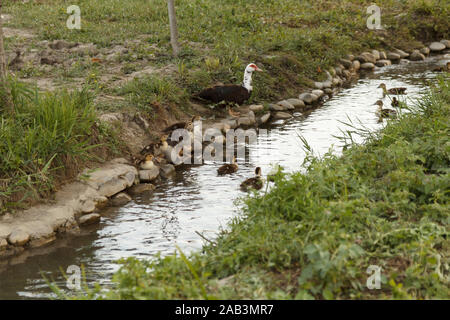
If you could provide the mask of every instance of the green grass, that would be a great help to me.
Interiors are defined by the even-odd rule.
[[[117,90],[118,94],[128,97],[132,104],[138,108],[144,110],[151,115],[154,115],[153,110],[154,107],[162,105],[171,105],[175,107],[179,103],[187,102],[187,96],[186,92],[177,86],[169,79],[164,79],[154,76],[147,76],[142,78],[136,78],[128,82],[122,87]]]
[[[103,148],[112,148],[112,131],[104,126],[96,124],[96,113],[92,102],[93,96],[85,89],[73,92],[63,91],[51,93],[41,93],[11,78],[8,83],[12,93],[15,115],[11,114],[5,110],[0,110],[0,178],[0,202],[4,202],[0,212],[9,209],[26,204],[26,200],[36,200],[52,191],[58,181],[74,174],[88,160],[101,160],[95,152]]]
[[[122,261],[123,267],[114,275],[114,288],[102,292],[99,287],[84,297],[122,299],[201,299],[206,298],[229,299],[368,299],[378,298],[409,299],[448,299],[450,248],[449,236],[450,148],[449,140],[450,98],[449,82],[441,79],[437,88],[397,120],[389,121],[384,129],[367,135],[367,142],[362,145],[351,144],[339,157],[329,153],[320,159],[308,154],[301,172],[290,174],[279,173],[275,179],[276,186],[267,193],[261,192],[244,199],[243,211],[215,241],[204,246],[202,252],[192,254],[188,259],[182,254],[143,262],[133,258]],[[371,264],[382,267],[382,290],[370,290],[366,287],[367,269]],[[228,278],[224,284],[218,280]]]
[[[252,102],[272,101],[279,98],[294,97],[313,80],[325,78],[324,72],[318,73],[318,66],[324,71],[335,65],[339,58],[371,48],[390,48],[395,45],[402,48],[418,46],[416,39],[425,40],[449,38],[450,6],[448,2],[436,0],[415,0],[411,1],[381,0],[375,2],[382,8],[382,23],[388,26],[387,32],[380,34],[367,29],[366,24],[367,15],[366,8],[372,3],[358,0],[335,1],[327,0],[204,0],[178,1],[176,5],[182,53],[178,59],[172,58],[166,0],[135,0],[131,1],[113,0],[80,0],[76,1],[48,0],[41,2],[7,2],[4,11],[20,18],[12,21],[11,26],[33,30],[39,39],[60,39],[83,42],[93,42],[102,47],[109,47],[139,37],[140,42],[129,45],[130,52],[119,57],[120,61],[132,63],[142,62],[141,69],[147,64],[157,67],[172,65],[178,66],[178,72],[167,74],[154,74],[165,82],[169,77],[175,85],[191,94],[217,82],[230,83],[240,83],[245,66],[251,61],[261,65],[267,72],[256,77]],[[75,3],[81,7],[82,30],[70,30],[65,26],[68,15],[65,8]],[[219,60],[218,66],[211,68],[209,61]]]

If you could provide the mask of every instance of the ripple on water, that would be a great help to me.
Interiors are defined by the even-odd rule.
[[[65,282],[58,271],[60,266],[65,269],[72,264],[85,264],[89,280],[108,284],[109,276],[120,267],[113,261],[132,256],[143,258],[152,258],[158,253],[164,255],[173,253],[177,243],[184,252],[200,249],[204,240],[194,232],[201,232],[208,238],[213,238],[221,227],[225,227],[228,221],[237,214],[238,208],[232,203],[243,194],[239,189],[240,182],[254,175],[254,167],[261,166],[264,174],[268,172],[273,164],[278,163],[288,171],[297,171],[304,158],[304,152],[298,135],[302,135],[313,148],[316,154],[322,155],[332,148],[336,153],[340,151],[339,140],[334,136],[341,136],[347,122],[360,123],[374,131],[381,126],[375,114],[376,107],[374,103],[381,98],[381,90],[376,87],[384,81],[389,87],[402,86],[407,87],[407,100],[414,100],[427,90],[426,82],[435,78],[437,73],[429,71],[437,62],[429,58],[425,62],[395,65],[380,69],[360,80],[351,88],[345,89],[326,102],[323,106],[309,114],[291,119],[269,129],[267,135],[258,136],[257,141],[248,148],[248,162],[240,165],[239,171],[233,175],[222,177],[217,177],[217,168],[222,164],[211,162],[202,166],[194,166],[178,172],[174,180],[165,182],[150,196],[140,196],[122,208],[110,209],[106,212],[96,233],[71,239],[67,244],[46,255],[28,258],[27,263],[19,264],[0,274],[0,298],[42,298],[48,296],[48,288],[39,271],[42,270],[49,278],[54,277],[59,285],[64,286]],[[389,97],[383,99],[384,105],[390,106]],[[361,142],[362,138],[357,137],[356,141]]]

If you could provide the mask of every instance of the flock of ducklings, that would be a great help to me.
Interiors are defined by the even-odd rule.
[[[374,104],[379,106],[377,114],[381,122],[383,118],[392,118],[397,116],[397,112],[395,110],[387,108],[383,108],[383,104],[382,100],[379,100]],[[382,83],[377,87],[383,89],[383,99],[387,95],[402,95],[406,94],[406,88],[404,87],[392,88],[388,89],[384,83]],[[446,62],[445,66],[439,66],[433,69],[433,71],[438,72],[450,72],[450,62]],[[394,107],[399,107],[401,102],[394,96],[391,101],[391,105]]]
[[[383,104],[384,105],[382,100],[377,100],[374,105],[378,105],[377,116],[378,116],[380,121],[384,118],[392,118],[397,116],[397,112],[395,110],[387,108],[383,108]],[[383,99],[387,95],[402,95],[406,94],[406,92],[407,88],[403,87],[392,88],[388,89],[384,83],[382,83],[377,87],[382,89],[383,91]],[[394,107],[399,107],[400,103],[398,99],[395,96],[391,101],[391,105]]]
[[[186,129],[191,135],[192,140],[193,137],[194,122],[201,120],[201,116],[195,116],[189,121],[175,123],[164,130],[165,134],[161,137],[159,142],[150,144],[141,151],[141,155],[145,155],[143,160],[137,161],[137,163],[142,170],[149,170],[158,164],[159,166],[171,163],[171,156],[174,145],[170,145],[168,141],[169,133],[177,129]],[[251,189],[260,190],[264,185],[261,175],[261,168],[257,167],[255,170],[255,176],[244,181],[240,185],[242,190],[247,191]],[[383,100],[379,100],[375,103],[378,107],[377,114],[381,122],[383,118],[392,118],[397,116],[397,112],[395,110],[387,108],[383,108]],[[234,156],[232,162],[222,165],[217,171],[219,176],[236,173],[239,167]],[[407,88],[403,87],[391,88],[388,89],[384,83],[382,83],[377,87],[383,89],[383,99],[387,95],[405,95]],[[394,107],[399,107],[400,103],[396,97],[392,97],[391,104]],[[180,149],[179,155],[182,159],[184,149]],[[229,107],[228,112],[232,117],[234,112]],[[191,149],[193,154],[194,149]]]
[[[194,122],[201,120],[201,116],[195,116],[189,121],[176,123],[172,125],[164,130],[165,134],[161,137],[159,142],[150,144],[142,149],[141,154],[145,157],[142,159],[135,159],[135,163],[141,170],[150,170],[157,166],[168,164],[178,165],[171,160],[173,148],[176,143],[172,144],[169,144],[168,139],[171,132],[177,129],[186,129],[193,139]],[[243,191],[248,191],[252,189],[260,190],[264,185],[261,175],[261,168],[257,167],[255,170],[255,177],[249,178],[242,182],[240,186]],[[222,165],[217,171],[219,176],[235,173],[238,169],[238,165],[234,156],[232,162]],[[183,157],[183,147],[177,155],[182,159]],[[191,154],[186,156],[192,156],[194,149],[191,149]]]

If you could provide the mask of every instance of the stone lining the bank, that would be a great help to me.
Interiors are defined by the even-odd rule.
[[[129,165],[125,159],[116,159],[95,170],[86,170],[81,173],[76,181],[66,185],[55,194],[55,201],[51,204],[39,205],[26,210],[3,216],[0,220],[0,258],[8,257],[19,253],[28,248],[40,247],[56,240],[56,234],[65,232],[78,233],[80,227],[98,222],[100,218],[100,210],[109,205],[110,198],[112,197],[112,206],[119,196],[114,196],[138,182],[137,178],[138,172],[134,166]],[[121,204],[124,204],[124,198],[120,196]]]
[[[132,199],[124,190],[133,195],[148,191],[153,191],[155,187],[152,183],[161,177],[167,178],[174,173],[176,167],[169,165],[153,170],[138,170],[124,159],[120,158],[111,161],[96,170],[84,170],[75,182],[68,184],[55,194],[54,203],[41,205],[12,214],[7,214],[0,218],[0,259],[17,254],[28,248],[38,247],[54,242],[58,233],[78,233],[81,227],[99,222],[101,217],[100,213],[102,209],[108,206],[122,206]],[[204,129],[213,128],[220,130],[225,134],[228,129],[255,127],[266,124],[271,120],[283,120],[292,118],[296,114],[314,108],[319,104],[327,100],[332,94],[337,93],[340,87],[358,77],[358,71],[362,70],[370,72],[377,67],[381,67],[410,60],[415,61],[423,60],[431,53],[443,53],[450,48],[450,40],[441,40],[419,50],[413,50],[409,53],[398,49],[387,52],[375,50],[364,52],[357,56],[350,55],[340,60],[340,64],[325,72],[327,79],[322,82],[315,82],[312,91],[300,93],[298,97],[284,100],[266,106],[260,105],[253,105],[241,108],[243,115],[237,118],[227,118],[204,127]]]

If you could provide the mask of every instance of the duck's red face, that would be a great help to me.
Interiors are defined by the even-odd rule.
[[[253,70],[251,71],[255,71],[262,72],[262,70],[255,65],[257,64],[253,64],[253,63],[248,66]]]

